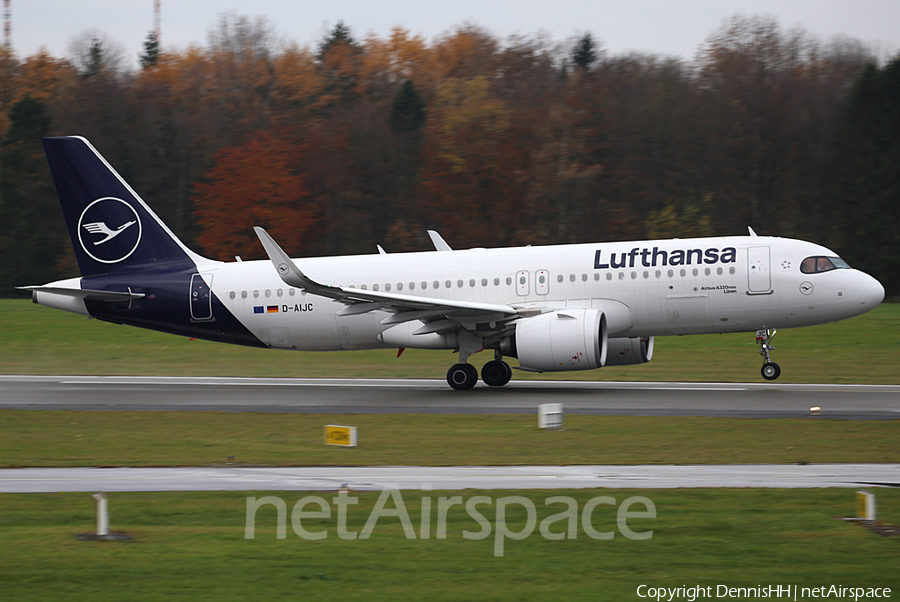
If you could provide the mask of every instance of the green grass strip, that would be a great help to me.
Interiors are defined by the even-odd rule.
[[[337,536],[334,493],[315,494],[306,492],[110,493],[111,529],[131,533],[133,542],[79,542],[74,535],[95,529],[94,501],[89,494],[0,494],[0,599],[28,601],[71,599],[88,600],[349,600],[637,600],[636,588],[643,583],[656,587],[707,586],[756,587],[769,585],[891,587],[894,598],[900,590],[900,538],[883,539],[862,527],[833,518],[854,514],[854,492],[846,489],[782,490],[697,489],[693,490],[611,490],[402,492],[402,498],[415,532],[415,539],[407,539],[398,517],[380,517],[369,539],[346,541]],[[600,504],[592,512],[591,523],[597,531],[614,531],[612,540],[587,538],[580,520],[574,539],[549,541],[537,529],[521,541],[505,540],[502,558],[494,556],[497,499],[507,496],[526,496],[537,508],[537,524],[566,507],[544,502],[549,496],[571,496],[578,503],[579,519],[587,501],[600,495],[613,497],[617,506]],[[482,530],[461,504],[447,513],[446,539],[436,539],[438,497],[459,495],[464,502],[478,495],[490,496],[493,502],[478,509],[491,524],[491,536],[481,540],[464,539],[463,533]],[[635,531],[654,531],[650,540],[627,540],[616,527],[616,507],[633,495],[647,496],[656,507],[656,518],[627,521]],[[325,540],[302,540],[291,528],[290,513],[295,504],[307,495],[319,495],[332,507],[331,519],[303,519],[303,528],[327,533]],[[245,539],[246,497],[276,495],[284,499],[288,514],[286,539],[276,539],[276,511],[271,505],[258,511],[254,540]],[[360,503],[349,506],[347,525],[351,532],[360,532],[377,502],[379,493],[353,493]],[[879,512],[890,522],[900,520],[900,491],[878,489]],[[525,509],[510,505],[506,525],[512,532],[526,529]],[[422,498],[431,498],[430,538],[420,538]],[[556,522],[551,531],[566,532],[566,522]]]
[[[627,464],[900,462],[900,421],[844,421],[816,419],[743,419],[694,417],[566,416],[565,431],[541,431],[536,428],[536,415],[280,414],[209,412],[133,412],[2,410],[0,416],[0,467],[39,466],[177,466],[223,464],[229,461],[249,465],[426,465]],[[331,423],[355,425],[359,428],[360,447],[350,449],[323,445],[323,426]]]

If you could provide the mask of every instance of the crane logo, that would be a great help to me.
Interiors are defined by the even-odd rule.
[[[123,200],[112,197],[104,197],[96,200],[89,204],[82,213],[78,223],[78,236],[81,247],[91,258],[101,263],[110,264],[121,262],[127,258],[136,250],[141,238],[142,229],[140,219],[134,208]]]

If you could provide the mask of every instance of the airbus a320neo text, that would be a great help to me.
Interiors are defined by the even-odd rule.
[[[254,228],[270,261],[215,262],[188,249],[83,137],[45,138],[44,144],[82,276],[27,288],[37,303],[107,321],[209,340],[266,348],[323,351],[386,348],[446,349],[458,352],[458,362],[450,367],[446,379],[455,390],[475,387],[479,373],[467,360],[478,351],[492,350],[494,358],[483,365],[480,377],[490,387],[510,382],[512,371],[504,357],[518,358],[519,369],[538,372],[586,370],[616,365],[641,364],[652,360],[655,336],[754,331],[763,357],[762,376],[772,381],[781,371],[770,359],[771,339],[777,329],[814,325],[854,317],[879,305],[885,290],[876,279],[849,266],[831,250],[810,242],[754,235],[729,237],[454,250],[434,231],[429,232],[436,250],[411,253],[375,253],[363,256],[293,259],[261,228]]]

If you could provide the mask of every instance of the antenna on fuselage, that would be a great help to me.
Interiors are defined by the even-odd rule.
[[[749,235],[752,237],[756,237],[758,236],[751,226],[748,226]]]

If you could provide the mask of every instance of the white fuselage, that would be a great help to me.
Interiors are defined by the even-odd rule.
[[[766,328],[786,328],[825,323],[856,316],[878,305],[884,293],[878,281],[855,269],[836,269],[821,273],[801,273],[801,261],[810,256],[836,256],[831,250],[806,242],[778,237],[731,237],[407,253],[301,259],[295,262],[313,280],[335,286],[431,298],[509,305],[518,308],[592,307],[606,312],[610,337],[634,337],[750,331]],[[216,296],[254,335],[271,347],[307,350],[337,350],[399,346],[383,342],[379,335],[389,327],[381,323],[392,314],[380,310],[346,317],[337,314],[347,305],[286,286],[270,261],[202,264],[197,268]]]

